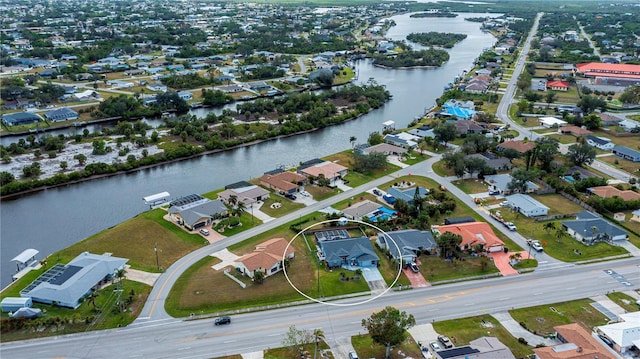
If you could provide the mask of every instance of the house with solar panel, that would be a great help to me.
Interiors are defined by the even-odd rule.
[[[170,202],[168,212],[174,221],[190,230],[197,229],[208,225],[212,223],[214,219],[221,218],[228,215],[228,209],[220,199],[212,200],[203,197],[197,194],[193,194],[176,199]]]
[[[124,269],[128,259],[115,257],[108,255],[99,255],[83,252],[67,264],[57,264],[44,273],[20,292],[20,297],[30,298],[35,302],[55,305],[74,309],[80,306],[85,297],[96,288],[114,278],[120,270]]]
[[[353,270],[360,268],[372,267],[377,268],[379,260],[369,238],[364,236],[354,238],[350,237],[349,232],[345,229],[332,229],[328,230],[315,231],[314,235],[317,243],[318,255],[319,260],[325,263],[328,268],[343,268]]]

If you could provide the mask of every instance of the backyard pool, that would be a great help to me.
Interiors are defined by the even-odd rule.
[[[574,177],[569,175],[566,175],[562,177],[568,182],[573,183],[576,181]]]
[[[397,211],[389,209],[385,207],[381,207],[371,215],[368,219],[374,222],[375,222],[379,220],[387,220],[396,215]]]

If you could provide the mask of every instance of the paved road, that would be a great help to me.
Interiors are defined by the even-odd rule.
[[[124,328],[0,344],[0,357],[17,359],[28,358],[191,358],[209,358],[239,353],[251,352],[281,346],[283,336],[291,325],[304,329],[322,328],[329,343],[337,343],[341,339],[365,332],[360,323],[362,319],[388,305],[394,306],[414,315],[418,324],[478,315],[504,312],[513,308],[527,307],[605,294],[611,291],[621,291],[637,288],[640,283],[640,273],[637,258],[530,273],[525,275],[505,277],[390,293],[371,302],[357,305],[336,307],[317,304],[233,316],[229,326],[213,326],[213,319],[186,321],[171,319],[159,320],[144,324],[137,323]],[[634,285],[629,288],[604,271],[610,269],[623,276]],[[337,302],[343,304],[352,303],[354,299]]]

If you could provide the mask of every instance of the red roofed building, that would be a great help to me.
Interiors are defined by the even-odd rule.
[[[600,77],[619,78],[640,80],[640,65],[623,64],[603,63],[592,62],[590,63],[584,63],[575,65],[576,72],[582,74],[586,77]]]
[[[240,272],[252,278],[254,277],[255,272],[259,270],[263,272],[266,277],[274,274],[283,269],[285,259],[293,259],[295,255],[294,249],[291,245],[287,248],[288,242],[283,238],[273,238],[256,246],[255,250],[237,259],[235,264]],[[287,250],[285,255],[285,247]]]
[[[460,246],[461,250],[466,250],[478,245],[482,245],[484,251],[491,252],[496,252],[504,250],[504,243],[495,234],[488,223],[484,222],[469,222],[471,223],[466,223],[437,226],[432,226],[432,230],[440,234],[448,232],[460,235],[462,239]]]
[[[603,359],[612,359],[616,357],[593,337],[590,332],[578,324],[574,323],[554,327],[561,344],[548,347],[542,347],[533,349],[536,358],[541,359],[592,359],[596,358]]]
[[[297,192],[301,184],[304,184],[306,181],[306,177],[294,172],[285,171],[275,174],[264,174],[260,179],[260,183],[264,186],[270,189],[287,194],[288,193],[293,193]]]
[[[568,91],[569,87],[569,83],[564,81],[552,81],[547,83],[547,88],[552,90],[559,91]]]
[[[514,140],[516,141],[506,141],[498,145],[497,148],[499,150],[504,150],[509,148],[517,151],[522,154],[523,154],[531,150],[536,147],[536,143],[532,141],[526,142],[518,140]]]

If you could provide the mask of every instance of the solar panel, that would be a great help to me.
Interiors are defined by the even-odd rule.
[[[70,278],[83,268],[83,267],[76,266],[72,265],[69,265],[57,276],[49,281],[49,283],[56,285],[61,285],[63,284]]]
[[[41,275],[37,278],[30,284],[21,291],[21,294],[27,294],[41,283],[44,282],[50,282],[64,271],[66,265],[60,264],[56,264],[47,271]]]

